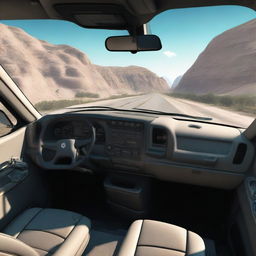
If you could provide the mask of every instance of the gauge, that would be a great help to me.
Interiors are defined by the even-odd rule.
[[[54,129],[54,134],[56,138],[60,139],[71,138],[73,135],[73,128],[72,123],[68,122],[61,122],[57,124]]]
[[[85,122],[75,122],[73,123],[74,129],[74,130],[73,134],[74,138],[89,138],[91,135],[91,131],[87,123]]]
[[[84,139],[89,138],[92,136],[90,127],[88,123],[83,121],[61,121],[63,122],[59,122],[55,125],[53,130],[55,138],[60,139]]]

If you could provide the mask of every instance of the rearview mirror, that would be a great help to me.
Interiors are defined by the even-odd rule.
[[[154,35],[139,35],[135,37],[131,36],[115,36],[107,38],[105,42],[105,45],[108,51],[129,51],[133,53],[135,53],[139,51],[156,51],[161,49],[162,45],[160,40],[158,36]]]

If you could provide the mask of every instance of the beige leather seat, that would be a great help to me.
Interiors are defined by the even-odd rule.
[[[79,214],[72,212],[63,210],[53,209],[31,208],[24,212],[12,221],[0,235],[0,256],[14,255],[17,256],[47,256],[51,255],[58,256],[81,256],[88,243],[90,236],[90,228],[91,224],[89,219]]]
[[[149,220],[137,220],[132,224],[120,249],[118,256],[186,256],[205,256],[205,246],[202,238],[198,235],[192,232],[180,227],[173,225],[161,222]]]

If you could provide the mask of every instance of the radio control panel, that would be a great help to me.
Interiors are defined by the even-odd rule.
[[[141,153],[144,143],[144,124],[141,122],[126,121],[118,120],[112,120],[108,122],[109,130],[109,135],[108,140],[106,146],[106,154],[113,158],[113,157],[118,158],[124,158],[136,160],[136,159],[140,159]]]

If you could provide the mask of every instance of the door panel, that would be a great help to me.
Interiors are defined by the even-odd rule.
[[[29,164],[27,168],[25,164],[22,169],[19,165],[10,165],[11,158],[22,159],[23,152],[25,152],[24,141],[26,129],[26,125],[40,117],[40,115],[0,65],[0,150],[0,230],[21,212],[27,208],[36,206],[40,207],[44,206],[47,199],[47,186],[44,185],[43,180],[44,175],[41,175],[41,170]]]
[[[20,158],[21,156],[22,149],[25,135],[25,132],[26,128],[24,127],[16,131],[4,136],[0,138],[0,153],[1,151],[0,158],[0,164],[6,161],[9,161],[12,157],[16,157]]]
[[[2,164],[7,161],[8,161],[12,158],[22,158],[23,146],[26,128],[24,127],[1,138],[0,139],[0,163],[3,167],[0,171],[0,231],[14,218],[21,212],[27,208],[37,206],[45,206],[47,199],[47,192],[46,188],[43,184],[41,175],[39,175],[38,169],[32,167],[26,168],[22,170],[13,166],[9,167]]]

